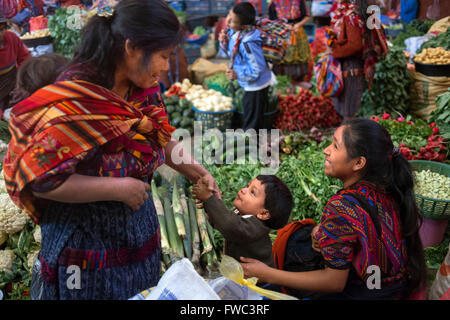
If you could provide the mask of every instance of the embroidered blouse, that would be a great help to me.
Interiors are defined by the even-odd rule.
[[[384,284],[397,282],[403,279],[406,273],[405,269],[407,258],[405,241],[402,235],[400,219],[398,215],[398,209],[394,199],[391,195],[379,189],[368,183],[361,182],[349,188],[341,190],[329,200],[323,212],[320,227],[316,235],[325,262],[330,268],[339,269],[352,268],[352,274],[356,274],[356,281],[366,281],[371,274],[368,270],[369,266],[379,266],[381,273],[381,283]],[[364,210],[357,197],[361,197],[367,200],[368,204],[378,212],[378,222],[380,235],[378,236],[376,226],[369,213]]]

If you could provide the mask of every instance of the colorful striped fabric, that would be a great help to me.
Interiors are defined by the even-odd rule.
[[[128,143],[129,152],[143,162],[149,161],[154,155],[154,150],[148,140],[157,141],[161,149],[168,143],[175,128],[171,127],[164,109],[157,106],[146,106],[141,108],[139,103],[145,100],[143,96],[136,100],[137,104],[131,104],[109,90],[89,82],[80,80],[58,82],[43,88],[14,107],[11,113],[10,131],[12,136],[4,162],[5,179],[8,192],[14,202],[31,216],[34,222],[38,224],[39,212],[35,205],[35,199],[27,186],[49,171],[66,161],[107,143],[112,140],[123,136]]]
[[[405,241],[402,236],[397,206],[392,196],[368,183],[360,182],[354,186],[340,191],[330,199],[323,212],[321,224],[316,236],[326,263],[330,268],[343,269],[353,267],[360,280],[366,281],[368,277],[367,270],[369,266],[374,265],[380,267],[382,283],[392,283],[404,278],[406,272],[405,268],[407,258]],[[371,206],[376,206],[378,213],[378,218],[381,228],[381,235],[377,236],[377,231],[369,213],[364,210],[352,194],[357,194],[366,199]]]

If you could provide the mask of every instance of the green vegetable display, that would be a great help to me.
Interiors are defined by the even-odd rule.
[[[79,12],[70,10],[69,8],[59,8],[55,10],[55,14],[48,17],[48,27],[51,33],[53,40],[54,51],[67,57],[71,58],[75,50],[81,39],[81,34],[80,30],[87,19],[89,13],[81,8]],[[74,22],[72,28],[70,22],[72,21]]]
[[[402,50],[402,49],[393,47],[390,50],[387,55],[380,60],[376,65],[376,70],[372,86],[370,90],[366,89],[362,96],[361,107],[357,115],[362,116],[367,118],[375,114],[394,113],[407,114],[409,110],[411,98],[410,97],[410,87],[412,80],[410,73],[407,70],[407,59]]]
[[[166,96],[164,99],[166,106],[168,115],[172,125],[176,128],[182,128],[187,129],[190,133],[192,135],[194,131],[194,112],[192,109],[192,103],[185,98],[181,98],[177,95],[172,95],[169,97]]]
[[[450,140],[450,87],[447,92],[437,96],[436,100],[436,104],[437,108],[436,110],[432,112],[430,121],[435,122],[440,129],[442,135],[445,139]]]
[[[446,50],[450,50],[450,27],[448,27],[446,32],[443,32],[423,43],[417,52],[417,54],[423,51],[424,49],[429,48],[433,48],[442,47]]]
[[[434,23],[434,21],[430,20],[421,21],[419,20],[414,20],[409,24],[407,25],[405,31],[399,33],[392,42],[393,45],[403,49],[407,48],[404,42],[405,40],[411,37],[415,37],[422,36],[427,33],[429,29]]]
[[[194,28],[193,34],[199,35],[200,36],[204,36],[202,35],[208,34],[208,30],[207,30],[202,26],[198,26]]]

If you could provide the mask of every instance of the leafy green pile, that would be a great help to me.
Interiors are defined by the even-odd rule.
[[[423,43],[417,52],[418,53],[422,52],[424,49],[429,48],[433,48],[442,47],[446,50],[450,50],[450,27],[448,27],[446,32],[443,32]]]
[[[410,119],[409,115],[405,121],[397,121],[390,119],[380,119],[378,123],[385,127],[390,134],[394,145],[399,146],[400,144],[404,144],[410,148],[418,151],[421,148],[426,146],[428,137],[433,133],[431,128],[429,126],[424,120],[420,119],[416,119],[413,125],[409,124]]]
[[[410,96],[410,86],[412,82],[411,76],[407,69],[407,59],[401,48],[392,47],[386,56],[381,59],[376,65],[376,70],[372,86],[370,90],[366,89],[362,96],[361,107],[357,115],[367,118],[375,114],[394,113],[407,114],[409,109],[411,99]]]
[[[292,93],[292,86],[290,77],[281,75],[277,75],[276,77],[277,81],[277,84],[273,86],[274,90],[275,93],[280,94],[288,94]]]
[[[450,238],[448,232],[447,233],[447,234],[443,241],[439,245],[431,247],[428,247],[424,249],[424,255],[426,263],[428,268],[433,269],[439,269],[441,265],[444,260],[449,249]]]
[[[4,248],[14,251],[15,257],[12,268],[12,272],[6,271],[0,271],[0,289],[2,289],[5,295],[5,300],[30,300],[29,292],[31,281],[31,275],[32,266],[29,266],[29,258],[34,253],[39,250],[40,244],[35,241],[33,234],[38,227],[29,220],[22,231],[9,236]]]
[[[430,28],[434,23],[434,21],[430,20],[421,21],[419,20],[414,20],[409,24],[407,25],[405,31],[402,32],[398,34],[392,42],[393,45],[401,48],[404,49],[406,48],[404,41],[409,38],[412,37],[422,36],[427,33]]]
[[[48,27],[51,33],[53,39],[53,43],[54,51],[65,56],[71,58],[77,46],[81,40],[81,33],[79,29],[76,28],[82,28],[82,25],[75,25],[82,22],[73,19],[78,19],[79,14],[75,15],[73,11],[66,8],[59,8],[55,10],[55,14],[50,16],[48,22]],[[70,21],[73,21],[74,27],[70,27]]]
[[[437,109],[432,112],[430,121],[434,121],[441,131],[441,134],[445,139],[450,140],[450,87],[447,92],[437,96],[436,101]]]

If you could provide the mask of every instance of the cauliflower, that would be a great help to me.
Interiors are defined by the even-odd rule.
[[[0,231],[0,246],[4,243],[5,243],[8,238],[8,234],[6,232],[2,231]]]
[[[41,243],[42,236],[41,235],[41,230],[39,226],[37,225],[34,231],[33,235],[35,242],[40,243]]]
[[[5,185],[4,174],[4,170],[2,170],[0,174],[0,193],[7,193],[6,184]]]
[[[33,269],[35,259],[37,258],[40,251],[40,249],[37,249],[31,252],[27,255],[27,264],[30,270],[30,274],[32,271],[32,267]]]
[[[13,234],[22,230],[27,222],[28,219],[28,215],[15,205],[10,198],[8,194],[0,194],[0,231],[3,231],[9,234]]]
[[[15,259],[15,255],[13,251],[11,250],[0,250],[0,271],[7,271],[12,272],[12,268],[13,262]]]

